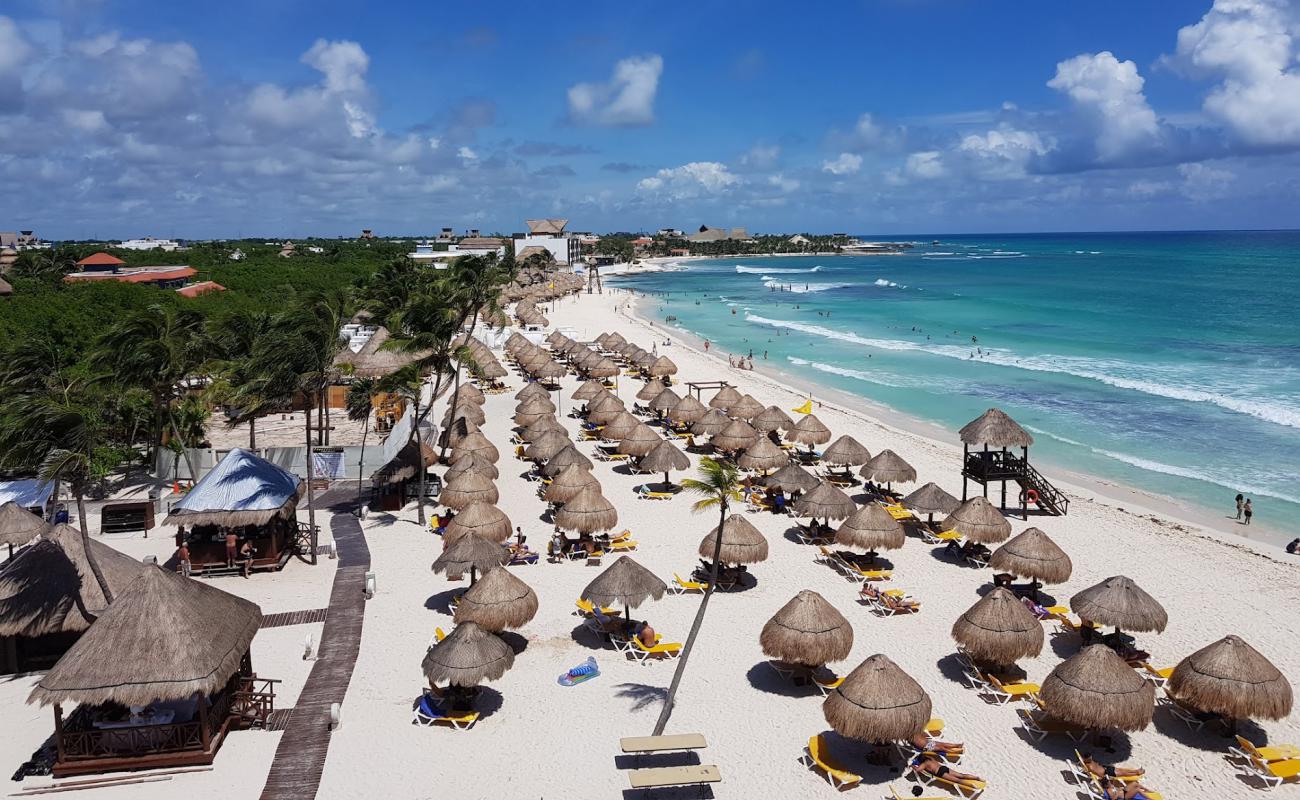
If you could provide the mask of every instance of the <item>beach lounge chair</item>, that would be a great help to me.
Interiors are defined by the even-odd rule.
[[[676,594],[683,594],[689,592],[700,592],[702,593],[708,589],[708,583],[691,580],[684,580],[675,572],[673,583],[668,588]]]
[[[1016,708],[1021,729],[1033,739],[1040,741],[1053,734],[1062,734],[1076,742],[1081,742],[1090,735],[1090,731],[1083,729],[1052,716],[1041,711],[1037,712],[1023,708]]]
[[[608,547],[609,551],[614,552],[633,551],[637,549],[639,543],[635,540],[629,539],[623,539],[612,541]]]
[[[950,800],[950,797],[945,795],[938,796],[918,797],[912,797],[909,792],[907,799],[900,795],[891,782],[889,786],[892,797],[890,800]]]
[[[691,765],[685,766],[632,769],[628,774],[631,788],[636,790],[683,786],[697,786],[702,787],[706,784],[721,782],[720,769],[715,765]]]
[[[682,644],[677,642],[667,643],[657,643],[650,647],[645,646],[639,637],[630,637],[631,647],[630,651],[639,664],[643,665],[653,658],[676,658],[680,656]]]
[[[514,450],[514,454],[517,459],[522,461],[527,460],[525,456],[525,447],[522,445],[517,445]]]
[[[921,607],[919,602],[905,604],[901,601],[913,599],[904,590],[898,589],[879,590],[876,597],[860,595],[868,604],[873,613],[886,617],[903,614],[918,613]]]
[[[1158,669],[1154,667],[1147,661],[1141,661],[1137,663],[1143,673],[1143,677],[1155,684],[1157,688],[1161,688],[1165,686],[1175,667],[1170,667]]]
[[[439,627],[435,627],[435,642],[441,642],[446,636],[445,632]]]
[[[636,493],[640,499],[661,500],[671,500],[677,495],[672,492],[651,491],[646,485],[642,485],[636,488]]]
[[[1259,779],[1263,784],[1265,788],[1271,789],[1286,783],[1293,783],[1300,779],[1300,759],[1294,759],[1269,762],[1254,757],[1250,757],[1238,765],[1245,775]]]
[[[1209,722],[1219,719],[1218,715],[1198,710],[1185,705],[1177,698],[1172,695],[1166,686],[1165,696],[1160,699],[1166,709],[1175,717],[1187,725],[1190,730],[1198,732]]]
[[[852,562],[845,561],[846,573],[847,577],[863,582],[872,581],[883,581],[892,579],[892,570],[882,569],[865,569]]]
[[[947,777],[940,777],[936,774],[922,771],[912,770],[911,774],[924,786],[933,788],[936,784],[953,790],[960,796],[969,800],[978,797],[986,788],[986,781],[977,781],[967,782],[954,780]]]
[[[596,608],[590,601],[580,598],[574,602],[578,610],[576,613],[581,616],[593,616]],[[621,614],[621,610],[607,607],[601,607],[601,612],[606,615],[611,616],[616,616]]]
[[[920,530],[923,539],[926,543],[936,545],[944,545],[961,541],[963,535],[954,530],[936,533],[923,526]]]
[[[1235,757],[1244,760],[1254,759],[1267,763],[1290,760],[1300,760],[1300,747],[1287,744],[1258,747],[1249,740],[1239,735],[1235,735],[1237,747],[1230,747],[1229,752]]]
[[[750,495],[747,499],[747,503],[750,510],[755,511],[772,511],[772,505],[766,502],[761,495],[756,493]]]
[[[833,543],[833,531],[831,531],[829,536],[825,533],[814,533],[812,529],[801,524],[796,524],[794,531],[796,537],[801,544],[810,545],[820,545]]]
[[[449,726],[456,730],[468,730],[476,723],[480,716],[479,712],[468,712],[452,714],[448,714],[439,707],[433,697],[426,691],[413,711],[412,723],[427,727],[441,724]]]
[[[1089,783],[1096,782],[1098,778],[1089,771],[1083,757],[1077,748],[1073,752],[1074,758],[1065,760],[1076,784],[1082,787]],[[1140,782],[1145,776],[1117,776],[1113,779],[1123,783]]]
[[[1003,683],[997,675],[981,673],[985,680],[985,687],[981,690],[982,694],[990,698],[1000,705],[1004,705],[1014,700],[1029,698],[1038,694],[1041,688],[1038,684],[1025,682],[1017,683]]]
[[[816,674],[813,675],[813,683],[821,692],[825,696],[842,684],[844,677],[835,675],[833,672],[829,678],[824,678]]]
[[[820,771],[827,782],[834,788],[838,790],[844,790],[858,784],[863,780],[861,776],[848,770],[834,760],[830,754],[821,735],[813,735],[808,741],[803,754],[799,759],[800,763],[811,769]]]

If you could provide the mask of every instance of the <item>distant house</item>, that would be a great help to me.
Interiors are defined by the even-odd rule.
[[[406,255],[417,264],[432,266],[436,269],[446,269],[450,262],[456,255],[447,250],[435,250],[434,245],[428,240],[421,240],[416,243],[416,250]]]
[[[525,220],[529,230],[527,234],[514,234],[514,249],[517,254],[529,247],[542,247],[551,252],[557,265],[570,268],[580,262],[582,242],[579,238],[565,231],[568,220],[559,218]]]
[[[642,252],[652,244],[654,240],[650,237],[646,236],[641,236],[631,241],[632,245],[637,252]]]
[[[325,251],[323,247],[317,246],[310,246],[306,248],[309,253],[316,254],[323,254]]]
[[[46,249],[50,245],[40,240],[30,229],[16,232],[0,232],[0,250],[11,249],[19,251],[31,249]]]
[[[292,241],[284,242],[278,255],[283,258],[289,258],[296,255],[296,247]]]
[[[234,261],[238,261],[246,259],[246,254],[242,250],[237,248],[229,255],[229,259]]]
[[[178,241],[167,239],[156,239],[152,237],[146,237],[129,240],[125,240],[116,246],[120,249],[138,251],[145,251],[159,249],[167,252],[171,252],[179,249],[182,245]]]
[[[729,240],[742,241],[752,241],[744,227],[738,227],[729,229],[721,228],[714,228],[702,225],[699,231],[686,237],[688,241],[695,243],[713,242]]]
[[[680,229],[669,228],[658,229],[657,235],[664,238],[682,238],[684,234]]]
[[[521,264],[536,256],[538,256],[551,252],[544,247],[536,245],[530,245],[516,252],[515,257],[516,262]]]
[[[673,248],[669,251],[671,256],[689,256],[690,252],[689,248]]]
[[[121,268],[114,270],[97,270],[68,274],[62,279],[67,283],[81,283],[97,281],[114,281],[123,283],[148,284],[164,289],[179,289],[186,286],[189,279],[198,273],[190,266],[153,266],[151,267]]]
[[[442,227],[436,241],[440,243],[451,243],[455,238],[453,228],[449,227]]]
[[[214,292],[227,291],[225,287],[213,281],[201,281],[196,283],[176,289],[177,294],[192,299],[200,295]]]
[[[470,231],[476,235],[464,237],[458,242],[449,246],[448,253],[463,255],[484,255],[495,254],[499,257],[505,256],[505,240],[499,237],[486,237],[478,236],[476,231]]]
[[[115,272],[122,267],[127,263],[107,253],[99,252],[79,260],[76,264],[84,272]]]
[[[800,234],[796,234],[788,239],[788,243],[801,246],[811,244],[811,240]]]
[[[363,229],[359,239],[364,240],[368,240],[376,238],[372,230],[370,229]]]

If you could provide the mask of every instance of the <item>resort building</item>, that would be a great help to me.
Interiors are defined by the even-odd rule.
[[[470,231],[474,235],[463,238],[458,242],[449,246],[448,252],[457,255],[485,255],[494,254],[502,258],[505,253],[505,240],[498,237],[486,237],[478,236],[476,231]]]
[[[11,249],[18,251],[34,249],[48,249],[51,245],[36,237],[31,229],[14,232],[0,232],[0,250]]]
[[[179,289],[186,286],[188,282],[198,272],[191,267],[182,265],[172,266],[127,267],[123,261],[109,254],[101,252],[82,259],[76,263],[82,271],[64,276],[64,282],[71,283],[105,280],[125,283],[148,284],[165,289]]]
[[[174,251],[183,247],[181,243],[175,240],[163,239],[156,239],[152,237],[147,237],[122,241],[117,247],[121,249],[137,251],[145,251],[157,249],[169,252]]]
[[[376,238],[372,230],[370,229],[363,229],[359,239],[364,240],[370,240]]]
[[[442,227],[436,241],[440,243],[452,243],[455,239],[453,228],[449,227]]]
[[[687,240],[694,243],[712,242],[729,240],[748,241],[752,240],[744,227],[738,227],[729,229],[701,226],[698,232],[687,236]]]
[[[283,244],[279,253],[279,256],[283,258],[288,258],[293,257],[296,253],[296,247],[292,241],[285,241]]]
[[[226,291],[226,287],[213,281],[201,281],[183,287],[176,290],[178,294],[191,299],[207,293],[214,292]]]
[[[578,237],[564,231],[568,221],[564,218],[526,220],[529,231],[525,234],[514,234],[514,250],[519,261],[519,254],[529,247],[540,247],[550,251],[557,265],[568,268],[579,263],[582,243]]]

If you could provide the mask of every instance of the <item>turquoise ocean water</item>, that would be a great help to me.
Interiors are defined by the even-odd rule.
[[[718,351],[748,355],[813,382],[846,390],[954,430],[990,406],[1000,406],[1034,433],[1039,459],[1182,500],[1222,514],[1239,490],[1254,500],[1257,522],[1300,533],[1300,232],[1085,234],[922,237],[905,255],[732,258],[689,262],[677,270],[622,278],[617,285],[657,295],[641,307],[658,321],[675,314],[678,326],[713,342]]]

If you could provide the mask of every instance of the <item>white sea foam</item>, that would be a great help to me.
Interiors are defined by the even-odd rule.
[[[1176,385],[1172,379],[1137,379],[1115,373],[1121,372],[1152,374],[1156,370],[1148,365],[1138,365],[1121,361],[1050,355],[1040,356],[1021,356],[1009,350],[983,347],[980,360],[970,358],[971,348],[964,345],[946,345],[933,342],[920,343],[901,340],[869,338],[810,324],[772,319],[750,314],[745,319],[761,324],[795,330],[828,338],[885,350],[922,352],[977,364],[990,364],[1029,371],[1062,374],[1099,382],[1110,386],[1174,400],[1205,403],[1281,426],[1300,428],[1300,407],[1255,398],[1235,396],[1193,387]]]
[[[897,288],[900,286],[895,282],[893,282],[886,279],[877,279],[873,282],[875,286],[884,287],[888,287]]]
[[[761,276],[765,279],[764,286],[768,288],[774,288],[798,294],[819,292],[848,287],[852,284],[842,283],[792,283],[767,276]]]
[[[811,268],[802,269],[798,268],[778,268],[737,265],[735,271],[742,274],[796,274],[820,272],[823,269],[821,265],[815,266]]]
[[[816,370],[827,373],[856,379],[878,385],[894,388],[908,388],[918,386],[916,382],[893,374],[862,371],[823,363],[792,356],[787,356],[787,360],[796,365],[808,366]]]

